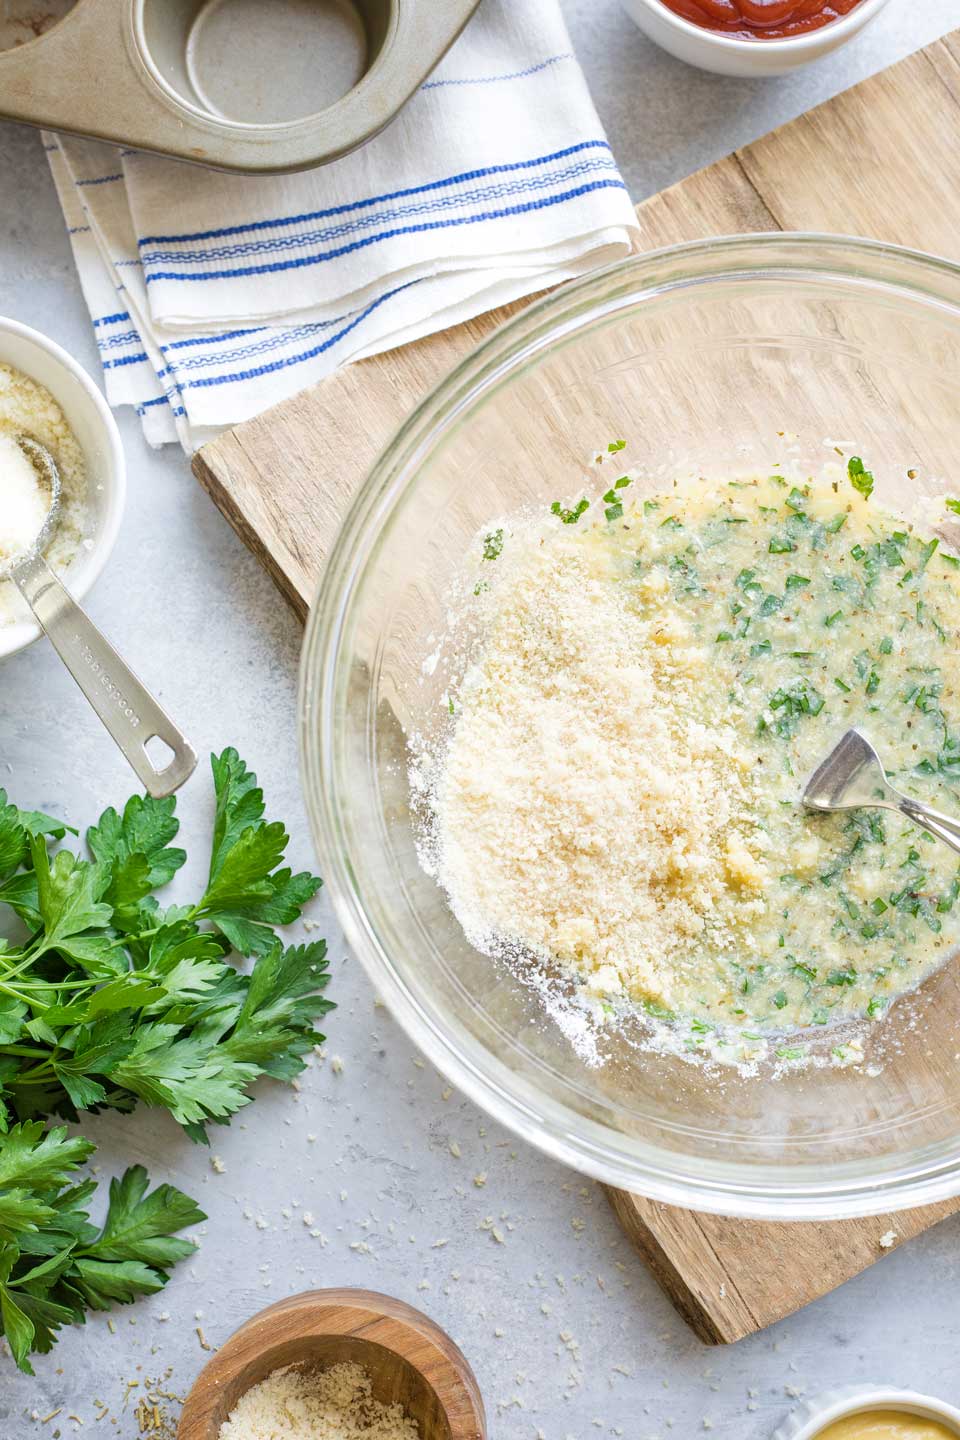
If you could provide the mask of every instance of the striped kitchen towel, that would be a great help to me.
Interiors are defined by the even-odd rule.
[[[110,403],[136,405],[151,444],[177,439],[189,453],[223,426],[248,418],[354,359],[380,352],[628,254],[636,219],[571,46],[556,0],[485,0],[460,39],[392,125],[359,151],[315,171],[276,177],[238,177],[93,142],[49,135],[44,138],[104,365]]]

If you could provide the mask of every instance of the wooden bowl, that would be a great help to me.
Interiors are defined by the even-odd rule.
[[[487,1433],[483,1403],[473,1372],[459,1348],[431,1319],[401,1301],[373,1292],[356,1289],[329,1289],[304,1292],[267,1307],[240,1326],[202,1369],[187,1397],[178,1427],[178,1440],[217,1440],[220,1428],[242,1395],[274,1370],[291,1365],[325,1368],[344,1361],[358,1363],[370,1374],[374,1396],[385,1404],[398,1403],[419,1426],[421,1440],[486,1440]]]

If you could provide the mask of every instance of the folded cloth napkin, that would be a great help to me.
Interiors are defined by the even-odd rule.
[[[178,439],[189,453],[220,428],[250,417],[352,360],[385,350],[626,255],[636,220],[575,57],[556,0],[486,0],[445,59],[388,128],[356,153],[313,171],[271,178],[230,175],[99,143],[46,135],[45,142],[103,361],[107,393],[112,405],[134,404],[152,445]]]

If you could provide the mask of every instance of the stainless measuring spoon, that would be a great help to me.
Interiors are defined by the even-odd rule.
[[[808,781],[802,796],[804,806],[818,812],[842,811],[865,807],[890,809],[899,812],[915,824],[960,853],[960,821],[899,792],[889,782],[879,755],[864,735],[856,728],[848,730]]]
[[[16,586],[69,671],[150,795],[159,798],[170,795],[183,784],[196,767],[197,755],[183,735],[77,603],[44,560],[43,552],[57,528],[61,499],[61,479],[53,456],[34,438],[21,434],[16,441],[35,469],[39,479],[50,495],[50,507],[42,527],[32,544],[0,566],[0,580],[9,578]],[[164,743],[164,760],[156,766],[147,747],[155,738]]]

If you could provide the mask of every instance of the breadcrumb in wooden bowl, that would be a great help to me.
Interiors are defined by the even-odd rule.
[[[450,1440],[487,1440],[484,1405],[471,1367],[458,1347],[429,1317],[397,1299],[361,1289],[329,1289],[304,1292],[267,1307],[240,1326],[203,1368],[184,1403],[177,1440],[256,1440],[278,1433],[299,1437],[302,1433],[318,1440]]]

